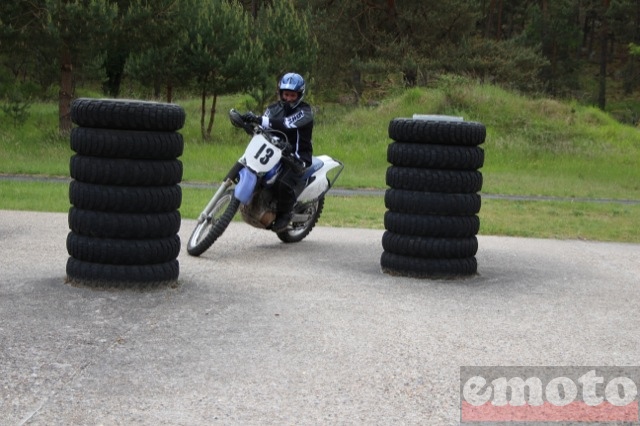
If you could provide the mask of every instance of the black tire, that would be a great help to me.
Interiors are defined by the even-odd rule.
[[[439,238],[421,237],[398,234],[387,231],[383,234],[382,243],[383,249],[390,253],[414,257],[451,259],[452,258],[465,258],[475,256],[478,249],[478,242],[476,236],[465,238]]]
[[[138,131],[132,131],[105,129],[98,129],[82,127],[77,127],[72,130],[70,138],[71,149],[78,154],[89,156],[113,158],[145,159],[156,160],[171,160],[181,156],[184,148],[184,143],[182,135],[176,132]]]
[[[94,157],[79,155],[73,155],[70,160],[70,176],[79,181],[87,183],[107,185],[146,186],[165,186],[174,185],[182,181],[183,167],[181,160],[146,160],[118,159]]]
[[[468,147],[437,145],[423,145],[412,143],[395,142],[388,145],[387,152],[387,158],[388,162],[395,166],[440,169],[465,170],[475,170],[479,169],[483,166],[485,157],[483,149],[478,147]]]
[[[160,131],[172,132],[180,129],[184,126],[186,115],[184,109],[177,105],[173,104],[133,100],[80,98],[73,101],[71,108],[71,118],[74,123],[82,127],[127,130]]]
[[[169,237],[178,233],[181,223],[181,217],[179,211],[149,214],[138,214],[103,212],[79,209],[72,206],[68,214],[69,227],[73,232],[90,237],[124,239],[152,239]]]
[[[116,265],[87,262],[70,257],[67,262],[66,268],[67,280],[72,283],[76,284],[80,284],[92,287],[104,287],[108,288],[121,287],[125,288],[150,287],[177,280],[179,276],[179,263],[177,259],[162,263],[147,265]]]
[[[439,215],[468,216],[478,214],[481,204],[481,197],[477,194],[445,194],[429,192],[423,192],[394,189],[387,189],[385,193],[385,207],[393,212],[402,213],[428,215]]]
[[[277,233],[278,238],[285,243],[295,243],[301,241],[312,231],[320,217],[323,209],[325,199],[323,195],[315,202],[305,207],[304,206],[298,209],[293,209],[297,213],[306,213],[311,215],[308,221],[301,223],[297,223],[293,222],[290,228],[285,231]]]
[[[386,184],[392,188],[428,192],[455,193],[474,193],[480,191],[482,187],[483,179],[482,174],[477,171],[465,171],[439,170],[415,168],[399,167],[392,166],[387,169],[386,176]]]
[[[384,217],[384,223],[385,229],[397,234],[410,235],[420,237],[457,238],[462,238],[474,236],[479,232],[480,224],[480,220],[477,215],[467,216],[449,216],[427,215],[418,215],[399,213],[387,211]]]
[[[388,132],[390,138],[396,141],[415,143],[469,146],[476,146],[481,144],[485,141],[486,135],[486,129],[484,125],[476,122],[462,121],[448,121],[418,120],[406,118],[396,118],[389,123]]]
[[[197,224],[187,243],[187,252],[193,256],[198,256],[205,252],[223,233],[226,229],[238,210],[240,205],[240,201],[234,197],[233,188],[229,188],[215,204],[210,213],[204,221]]]
[[[435,279],[442,278],[454,278],[473,275],[477,274],[477,261],[475,257],[464,258],[460,259],[442,259],[422,258],[406,256],[391,253],[384,251],[381,256],[381,263],[382,271],[390,275],[420,278],[431,278]]]
[[[131,213],[155,213],[170,212],[176,210],[181,206],[182,192],[180,185],[149,187],[119,186],[89,184],[73,180],[69,186],[69,200],[73,206],[82,209],[108,212]]]
[[[68,253],[73,258],[87,262],[120,265],[143,265],[164,263],[177,258],[180,250],[180,239],[177,234],[166,238],[137,240],[133,239],[117,239],[89,237],[71,232],[67,236],[66,244]]]

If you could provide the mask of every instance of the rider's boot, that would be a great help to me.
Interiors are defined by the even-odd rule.
[[[278,212],[276,218],[276,219],[271,228],[274,232],[278,233],[287,230],[292,217],[292,212],[282,213]]]
[[[284,231],[288,228],[290,222],[293,215],[293,209],[295,202],[295,195],[291,189],[285,186],[278,196],[276,218],[271,228],[274,232],[278,233]]]

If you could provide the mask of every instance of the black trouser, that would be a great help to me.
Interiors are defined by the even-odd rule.
[[[297,196],[302,189],[304,182],[302,178],[304,173],[304,169],[288,163],[289,162],[283,162],[283,173],[279,178],[275,186],[275,193],[277,201],[277,215],[280,216],[291,212],[296,201]]]

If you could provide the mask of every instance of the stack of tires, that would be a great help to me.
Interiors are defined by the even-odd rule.
[[[477,274],[476,254],[478,249],[477,235],[480,224],[478,214],[481,203],[482,174],[478,171],[484,164],[484,150],[478,146],[485,141],[486,129],[481,123],[465,121],[456,117],[432,116],[422,117],[398,118],[390,122],[388,131],[392,142],[388,147],[387,158],[391,166],[387,169],[386,182],[389,187],[385,194],[385,233],[383,234],[381,264],[383,272],[394,275],[424,278],[453,278]]]
[[[183,170],[182,163],[177,158],[182,155],[184,145],[182,135],[177,132],[184,125],[185,111],[177,105],[143,101],[81,98],[74,101],[71,110],[72,121],[78,126],[73,129],[70,138],[71,148],[75,152],[70,161],[71,182],[69,187],[70,209],[68,218],[70,230],[67,239],[68,261],[66,266],[67,280],[72,283],[96,287],[149,287],[176,281],[179,274],[178,256],[180,249],[179,231],[181,222],[179,209],[182,199],[181,182]]]

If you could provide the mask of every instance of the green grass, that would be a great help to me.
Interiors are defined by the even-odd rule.
[[[0,180],[0,192],[2,195],[2,209],[31,211],[50,212],[67,212],[70,206],[68,195],[68,184],[64,183]]]
[[[327,154],[344,161],[345,169],[336,185],[345,188],[385,188],[386,152],[389,141],[387,130],[389,121],[397,117],[409,117],[414,114],[439,114],[463,116],[466,120],[481,122],[487,127],[483,193],[493,194],[640,200],[640,129],[618,123],[608,115],[594,108],[546,99],[531,99],[488,85],[478,85],[461,82],[428,89],[410,89],[371,108],[349,108],[338,105],[318,105],[314,141],[316,154]],[[640,217],[639,206],[613,203],[518,202],[485,198],[481,212],[482,233],[487,234],[558,238],[579,238],[639,242]],[[4,117],[0,117],[0,173],[67,177],[71,152],[68,139],[56,135],[57,112],[55,104],[34,104],[27,125],[15,129]],[[194,99],[176,101],[187,111],[187,123],[181,131],[185,139],[183,182],[218,182],[241,155],[247,142],[247,135],[230,125],[226,113],[231,108],[246,110],[244,96],[222,97],[218,105],[212,140],[203,143],[200,133],[199,101]],[[3,209],[63,211],[68,210],[67,185],[57,183],[10,182],[0,180]],[[329,197],[321,220],[323,225],[382,229],[385,207],[381,197]],[[208,198],[211,191],[184,186],[184,198],[181,210],[183,217],[196,217]]]
[[[631,242],[636,243],[640,242],[640,228],[637,221],[640,216],[640,204],[631,205],[612,203],[573,202],[555,201],[519,201],[488,199],[484,198],[480,214],[481,220],[480,234],[562,239],[579,239],[605,241]]]
[[[637,221],[640,216],[640,204],[631,204],[552,201],[517,201],[492,199],[484,197],[480,214],[481,220],[480,234],[563,239],[578,239],[640,243],[640,228]],[[386,210],[382,196],[328,196],[326,200],[320,225],[328,226],[373,229],[384,229],[383,221]],[[68,184],[64,183],[0,181],[0,191],[3,195],[3,200],[12,210],[67,212],[70,207],[68,200]],[[183,219],[196,218],[212,194],[212,189],[183,187],[183,203],[180,211]]]

